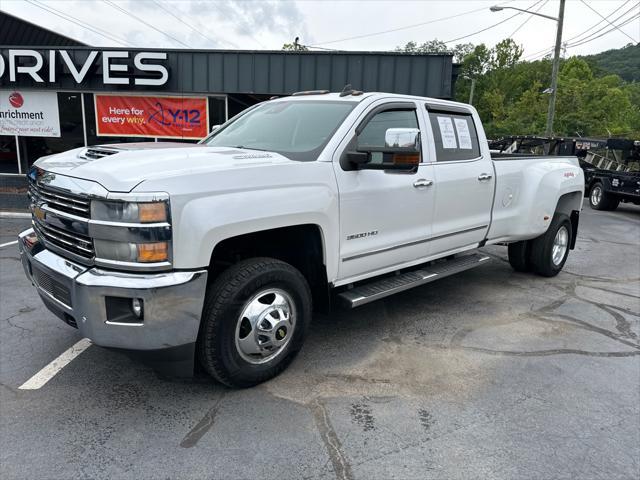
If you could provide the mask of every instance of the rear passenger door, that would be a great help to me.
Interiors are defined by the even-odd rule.
[[[436,190],[432,229],[431,254],[437,254],[466,247],[474,247],[485,238],[490,222],[495,182],[493,164],[488,153],[483,155],[478,136],[478,132],[471,111],[463,107],[427,104],[426,113],[432,132],[435,149],[434,173]]]

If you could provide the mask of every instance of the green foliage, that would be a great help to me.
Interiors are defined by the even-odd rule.
[[[437,39],[435,39],[419,45],[417,42],[411,41],[407,43],[404,47],[396,47],[396,51],[401,52],[421,54],[438,53],[452,53],[454,56],[454,61],[461,62],[474,48],[471,43],[459,44],[452,48],[447,47],[445,43]]]
[[[307,51],[308,49],[309,48],[303,45],[294,43],[286,43],[282,45],[282,50],[289,51]]]
[[[482,44],[475,46],[463,57],[455,89],[457,101],[468,102],[471,88],[471,78],[476,81],[473,103],[482,119],[489,138],[505,135],[544,135],[549,96],[545,91],[550,86],[551,60],[547,59],[532,62],[520,61],[522,49],[509,38],[490,48]],[[559,75],[554,130],[555,135],[582,136],[623,136],[636,139],[640,137],[640,83],[628,83],[621,77],[594,66],[592,59],[573,57],[562,61]],[[638,68],[639,61],[633,66]],[[624,47],[628,50],[636,47]]]
[[[592,69],[598,73],[602,71],[610,73],[616,74],[624,80],[628,82],[640,82],[640,44],[630,44],[620,49],[616,49],[610,50],[593,55],[583,57],[592,67]]]

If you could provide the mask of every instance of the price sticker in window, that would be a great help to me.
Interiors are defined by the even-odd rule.
[[[443,149],[454,149],[458,148],[456,138],[455,132],[453,124],[451,117],[437,116],[441,137]]]
[[[457,136],[460,147],[460,149],[472,149],[472,143],[469,129],[468,124],[466,119],[455,118],[454,120],[457,133]]]

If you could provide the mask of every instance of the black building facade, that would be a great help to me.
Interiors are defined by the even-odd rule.
[[[249,106],[274,96],[288,95],[298,91],[319,90],[341,91],[347,83],[360,90],[400,93],[441,98],[451,98],[457,73],[450,54],[418,55],[393,52],[240,51],[214,50],[128,49],[89,47],[0,12],[0,94],[6,96],[21,93],[48,92],[56,96],[59,115],[59,136],[10,135],[0,133],[0,175],[23,175],[37,158],[45,155],[92,144],[133,141],[155,141],[170,137],[158,136],[101,135],[97,111],[99,107],[96,97],[107,95],[126,97],[183,98],[207,102],[207,132],[214,125],[220,124]],[[193,138],[177,138],[172,140],[197,141]]]

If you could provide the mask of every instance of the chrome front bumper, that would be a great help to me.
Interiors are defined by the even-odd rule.
[[[22,262],[26,275],[32,282],[47,307],[67,323],[78,328],[81,334],[97,345],[128,350],[169,350],[196,343],[207,283],[207,271],[178,271],[148,274],[117,272],[83,266],[70,261],[44,248],[35,235],[32,228],[20,234],[18,243]],[[142,322],[117,322],[107,310],[107,302],[114,298],[127,299],[139,298],[143,300],[144,312]]]

